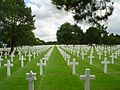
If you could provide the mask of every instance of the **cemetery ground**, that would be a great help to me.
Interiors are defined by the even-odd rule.
[[[103,55],[101,60],[98,60],[98,56],[97,53],[95,53],[94,54],[93,64],[91,66],[89,63],[89,58],[88,58],[90,51],[88,53],[85,57],[84,60],[81,60],[81,56],[77,57],[77,56],[72,54],[64,49],[63,50],[68,54],[71,56],[70,61],[73,61],[73,58],[80,64],[76,65],[76,74],[74,75],[72,75],[72,66],[67,66],[67,63],[62,56],[56,46],[55,46],[50,56],[46,66],[43,67],[43,75],[40,76],[39,73],[39,67],[35,64],[38,63],[39,63],[41,58],[45,57],[43,56],[49,51],[47,50],[40,54],[34,59],[32,56],[31,62],[28,62],[27,57],[26,58],[24,67],[20,67],[20,61],[17,55],[14,59],[14,63],[13,61],[14,66],[12,67],[11,68],[11,74],[10,76],[6,76],[6,67],[3,66],[10,57],[8,57],[8,59],[4,59],[2,63],[2,67],[0,67],[0,90],[28,90],[28,82],[26,79],[26,73],[28,73],[32,70],[35,74],[36,72],[36,78],[38,78],[34,81],[35,89],[36,90],[84,90],[84,86],[85,82],[84,80],[80,80],[80,75],[84,75],[85,74],[85,70],[86,68],[90,68],[90,73],[91,75],[95,75],[95,80],[90,80],[90,82],[91,90],[120,90],[120,61],[119,56],[116,60],[115,58],[115,64],[108,64],[108,73],[106,74],[105,75],[103,71],[104,69],[104,65],[100,63],[102,62],[104,57]],[[109,58],[109,54],[107,54],[108,56]],[[110,60],[110,58],[107,59]],[[95,50],[93,51],[95,52]]]

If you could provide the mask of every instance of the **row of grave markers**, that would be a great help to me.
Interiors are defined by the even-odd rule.
[[[52,46],[52,48],[47,52],[48,53],[43,56],[45,57],[41,59],[39,64],[38,62],[37,65],[38,66],[40,67],[40,75],[43,75],[43,66],[46,66],[46,62],[47,62],[52,52],[54,47]],[[26,78],[29,82],[29,90],[34,90],[34,80],[36,80],[36,76],[35,78],[36,73],[33,73],[31,70],[30,73],[26,73],[27,78],[26,76]],[[9,68],[15,66],[13,65],[11,60],[7,60],[7,63],[3,65],[6,67],[7,67],[7,76],[10,76],[11,74],[11,68]],[[24,65],[24,62],[23,62],[25,59],[22,53],[20,58],[19,56],[19,58],[21,61],[21,67],[25,66]],[[43,48],[41,52],[40,50],[40,53],[50,48],[51,46],[49,46],[45,48],[44,46],[44,50]],[[28,57],[31,56],[33,55],[31,54],[30,53],[30,49],[29,52]],[[28,61],[31,62],[31,59]],[[1,57],[0,58],[1,59],[3,60]],[[35,55],[34,58],[35,60]]]
[[[117,59],[120,54],[120,50],[119,47],[108,48],[106,47],[107,48],[102,48],[102,51],[100,47],[96,47],[95,46],[95,51],[94,51],[94,48],[84,46],[82,49],[81,47],[77,49],[77,47],[75,47],[75,50],[73,46],[68,47],[66,46],[57,46],[57,47],[59,51],[63,57],[66,62],[67,60],[67,64],[68,66],[71,65],[72,67],[72,74],[75,75],[76,71],[75,73],[76,69],[75,68],[79,63],[75,61],[75,58],[73,58],[73,62],[70,62],[70,55],[66,53],[69,52],[72,54],[78,56],[76,57],[80,57],[80,52],[81,50],[81,54],[82,60],[86,59],[84,57],[90,50],[90,56],[88,57],[90,60],[90,65],[94,64],[92,62],[92,61],[94,57],[94,52],[95,52],[96,51],[98,55],[98,59],[100,60],[102,59],[101,56],[104,52],[104,61],[101,61],[102,64],[104,64],[104,73],[107,73],[107,65],[111,63],[113,64],[115,63],[114,60]],[[21,61],[21,67],[25,66],[24,65],[24,60],[25,60],[24,56],[29,56],[28,61],[31,62],[31,57],[33,54],[33,58],[35,58],[38,53],[42,52],[38,50],[35,53],[35,50],[32,51],[28,49],[27,51],[26,48],[22,50],[19,50],[19,58]],[[80,75],[80,79],[85,80],[85,90],[90,90],[90,81],[91,79],[95,79],[95,75],[90,75],[90,69],[86,69],[85,71],[85,75]],[[45,58],[40,59],[40,62],[36,65],[40,67],[40,75],[43,75],[43,66],[46,66],[47,64],[48,59],[50,56],[54,47],[52,47],[44,57]],[[36,73],[34,73],[31,71],[28,73],[26,73],[27,79],[29,82],[29,90],[34,90],[34,80],[36,80],[36,76],[35,78]],[[7,74],[9,77],[10,73],[10,67],[15,66],[10,62],[14,62],[14,58],[12,58],[16,55],[12,54],[11,55],[11,60],[7,60],[7,64],[4,64],[5,67],[7,67]],[[110,55],[111,53],[111,62],[106,59],[108,59],[107,56],[107,51]],[[1,53],[0,60],[0,67],[2,66],[1,63],[1,61],[3,61],[2,55]],[[24,54],[23,56],[23,52],[24,50]],[[49,47],[45,48],[48,49],[48,48]],[[37,47],[36,49],[38,49]],[[5,57],[7,57],[6,55]],[[44,49],[43,50],[44,52]],[[26,51],[28,52],[25,52]]]
[[[76,73],[76,67],[75,69],[76,65],[80,64],[74,60],[76,59],[74,58],[73,57],[73,62],[71,62],[69,61],[70,57],[71,56],[65,53],[67,52],[63,51],[59,46],[57,47],[59,51],[63,57],[66,62],[67,59],[67,65],[71,65],[72,67],[72,74],[75,75]],[[95,75],[90,75],[90,69],[88,67],[85,71],[85,75],[80,75],[80,79],[83,80],[85,80],[85,90],[90,90],[90,80],[95,79]],[[66,58],[66,56],[67,56],[67,57]]]
[[[102,51],[101,52],[99,47],[95,47],[95,49],[98,55],[99,60],[101,60],[101,57],[102,53],[103,50],[104,55],[104,61],[101,61],[101,64],[104,64],[104,73],[107,73],[108,72],[107,68],[108,69],[107,65],[111,63],[111,64],[112,64],[116,63],[113,61],[118,58],[119,55],[120,57],[120,47],[115,47],[117,48],[113,47],[115,49],[110,49],[109,47],[107,51],[106,46]],[[78,57],[80,57],[80,53],[79,49],[80,51],[79,47],[77,50],[78,50],[76,54],[74,49],[73,51],[73,45],[71,50],[71,48],[67,48],[69,47],[65,45],[61,46],[58,46],[58,49],[66,62],[67,59],[67,65],[72,65],[72,74],[75,75],[75,66],[78,65],[78,62],[75,61],[75,58],[73,58],[73,62],[70,62],[70,55],[66,52],[70,52],[69,53],[74,55]],[[84,56],[87,55],[87,54],[90,50],[90,55],[88,57],[90,61],[90,65],[94,64],[92,62],[94,58],[95,58],[93,54],[94,54],[94,47],[89,48],[91,47],[86,47],[86,50],[84,47],[84,51],[82,48],[81,52],[82,60],[84,60]],[[85,77],[85,75],[80,75],[80,79],[84,79],[85,81],[85,90],[90,90],[90,82],[89,79],[91,79],[95,79],[95,75],[93,75],[90,77],[89,77],[90,73],[90,69],[86,69],[86,76],[88,75],[89,80],[88,78],[88,80],[85,79],[88,77]],[[110,58],[111,56],[111,62],[109,61],[108,60],[107,56],[108,52],[110,56],[110,54],[111,54]],[[113,51],[110,51],[111,50]]]
[[[71,62],[69,61],[70,57],[70,55],[69,55],[63,50],[59,47],[57,47],[63,57],[66,62],[67,59],[67,65],[72,65],[72,73],[74,76],[76,72],[74,71],[76,71],[75,68],[77,64],[78,66],[78,62],[75,61],[75,58],[73,58],[73,62]],[[87,68],[85,71],[85,75],[80,75],[80,79],[83,80],[85,80],[85,90],[90,90],[90,81],[91,79],[95,79],[95,75],[90,75],[90,69]],[[107,60],[107,58],[105,53],[104,61],[101,61],[102,64],[104,64],[104,73],[107,73],[107,64],[111,63]],[[93,49],[92,47],[90,54],[91,55],[87,58],[90,58],[90,63],[92,66],[92,59],[94,58],[93,53]],[[42,71],[40,74],[41,76],[43,73],[43,70],[41,69],[42,67],[42,66],[46,65],[42,63],[42,61],[36,65],[40,66],[40,71]],[[34,90],[34,88],[33,81],[32,83],[30,79],[29,84],[30,82],[29,86],[29,90]],[[33,80],[35,80],[35,76],[36,74],[31,71],[30,72],[29,74],[31,78],[31,75],[33,75]],[[91,48],[87,49],[85,49],[89,51],[90,49]],[[82,56],[83,61],[84,59],[84,57]],[[28,77],[28,72],[27,75]],[[66,49],[65,47],[64,49]],[[78,58],[78,55],[77,56]]]
[[[104,65],[104,73],[107,73],[108,70],[107,70],[107,66],[108,64],[114,64],[115,63],[115,59],[117,59],[119,55],[120,56],[120,48],[118,48],[116,49],[117,51],[114,51],[115,53],[111,52],[110,58],[111,58],[111,62],[110,61],[109,62],[106,53],[108,51],[105,49],[106,51],[105,52],[104,60],[103,61],[101,61],[101,64],[103,64]],[[82,57],[82,60],[84,60],[84,55],[87,55],[88,51],[90,51],[90,55],[88,57],[89,58],[89,62],[91,66],[93,64],[93,61],[95,57],[94,56],[93,54],[94,54],[94,50],[93,47],[91,49],[88,47],[88,49],[86,49],[86,51],[82,50],[81,53],[82,56],[81,57]],[[73,51],[69,48],[67,46],[59,46],[65,50],[71,53],[70,51]],[[99,60],[101,60],[101,55],[103,54],[99,52],[99,53],[97,53],[98,54]],[[66,52],[64,53],[64,58],[67,58],[68,57],[68,55],[66,55]],[[96,51],[99,51],[97,50],[97,47],[95,48]],[[73,55],[76,55],[76,54],[72,53]],[[77,54],[77,57],[78,57],[78,54]],[[68,58],[68,61],[69,61],[69,58]],[[116,53],[116,52],[118,52]],[[83,52],[84,51],[84,52]],[[84,52],[85,52],[85,53]],[[80,56],[79,57],[80,57]]]
[[[49,58],[50,57],[52,52],[54,48],[54,46],[46,53],[48,54],[44,55],[44,58],[40,59],[40,62],[36,64],[40,69],[39,75],[41,75],[39,76],[43,75],[43,66],[46,66]],[[36,73],[33,73],[32,70],[28,73],[26,73],[26,78],[29,82],[29,87],[28,85],[29,89],[30,90],[34,90],[34,80],[36,80],[36,76],[35,78]]]
[[[61,46],[62,48],[65,48],[65,50],[66,50],[72,54],[77,56],[77,57],[80,57],[81,54],[82,60],[84,60],[84,56],[87,55],[87,54],[89,50],[92,50],[90,51],[90,54],[93,54],[94,53],[94,50],[93,47],[90,47],[90,46],[87,47],[87,46],[79,47],[79,46],[76,47],[76,46]],[[112,48],[111,46],[111,49],[109,47],[107,51],[106,47],[104,48],[101,47],[102,49],[99,48],[99,47],[95,47],[95,49],[99,57],[99,60],[101,60],[101,55],[104,55],[104,57],[107,56],[107,54],[111,54],[111,56],[110,56],[111,58],[117,58],[117,56],[119,56],[120,55],[120,47],[117,47],[115,48],[115,47]],[[73,48],[74,47],[74,48]],[[77,49],[76,48],[77,48]],[[114,49],[113,48],[114,48]],[[111,51],[110,51],[111,50]]]
[[[15,66],[13,64],[14,60],[13,55],[15,57],[14,53],[13,53],[9,56],[11,57],[12,55],[12,59],[11,60],[7,60],[7,63],[3,65],[5,66],[3,67],[7,67],[7,76],[10,76],[11,74],[11,67]],[[27,57],[28,57],[28,61],[31,62],[32,55],[33,56],[35,60],[36,56],[37,55],[38,57],[38,54],[39,54],[50,48],[50,46],[46,46],[48,47],[43,47],[45,48],[37,52],[39,53],[37,54],[35,56],[36,51],[34,49],[34,53],[33,55],[29,49],[28,54],[28,56],[26,53],[26,58]],[[23,51],[19,51],[20,55],[19,53],[19,58],[21,65],[21,67],[24,67],[24,61],[27,59],[23,57],[25,56],[25,55],[22,54]],[[1,58],[4,57],[4,56],[1,57],[0,55],[0,67],[2,67],[2,61],[6,58]],[[6,50],[6,52],[7,52],[7,51]]]

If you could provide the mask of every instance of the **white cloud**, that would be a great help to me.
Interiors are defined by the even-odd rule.
[[[64,11],[57,10],[55,6],[53,5],[52,4],[50,0],[30,0],[28,1],[27,1],[26,5],[30,7],[31,7],[32,11],[32,13],[36,15],[35,20],[36,20],[35,24],[36,28],[36,30],[34,30],[35,36],[38,37],[43,40],[48,41],[55,41],[56,39],[56,33],[58,29],[58,27],[62,24],[66,22],[69,22],[74,23],[74,21],[72,17],[72,14],[69,13]]]
[[[120,2],[116,2],[118,3],[114,3],[114,8],[115,6],[113,14],[110,18],[108,24],[108,32],[118,34],[120,34],[119,26],[120,24],[120,15],[119,17],[120,13]]]
[[[36,15],[35,20],[36,20],[35,24],[36,28],[36,30],[34,30],[35,36],[38,37],[43,40],[48,41],[52,41],[56,40],[56,33],[61,24],[66,23],[64,22],[69,22],[73,24],[74,22],[72,15],[73,14],[63,11],[57,10],[55,6],[53,4],[52,6],[51,0],[31,0],[27,1],[29,0],[25,1],[27,2],[26,5],[32,8],[32,13]],[[120,30],[119,32],[118,28],[120,21],[119,14],[120,16],[120,4],[118,1],[116,4],[115,2],[115,7],[116,7],[114,12],[112,16],[109,21],[109,26],[108,31],[111,32],[116,33],[120,33]],[[87,29],[88,27],[88,25],[83,25],[81,26],[83,29]]]

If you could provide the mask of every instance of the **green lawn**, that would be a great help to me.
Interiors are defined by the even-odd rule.
[[[80,59],[82,58],[81,57],[77,58],[76,56],[72,55],[71,56],[77,59],[75,60],[80,63],[78,64],[80,65],[76,66],[76,75],[73,76],[72,73],[72,68],[71,66],[67,66],[67,62],[65,61],[56,47],[55,47],[50,57],[46,67],[44,67],[44,75],[40,76],[39,75],[39,67],[35,64],[39,62],[39,61],[44,55],[47,51],[46,51],[40,55],[35,59],[32,59],[32,62],[25,62],[25,66],[21,68],[20,65],[20,61],[18,60],[18,56],[15,57],[14,67],[11,68],[12,72],[12,75],[8,77],[6,75],[6,68],[2,66],[0,69],[0,90],[28,90],[28,80],[27,82],[25,73],[27,73],[31,70],[36,73],[37,73],[36,78],[37,76],[37,80],[35,82],[35,90],[84,90],[84,81],[79,79],[79,76],[84,74],[86,68],[90,68],[91,70],[91,74],[96,75],[96,79],[91,81],[91,90],[120,90],[120,60],[118,59],[116,60],[114,65],[110,64],[109,66],[108,64],[108,74],[104,74],[103,71],[103,66],[100,62],[95,54],[96,57],[93,62],[93,65],[89,65],[89,60],[87,54],[84,61]],[[4,64],[6,61],[7,60],[4,60]],[[72,57],[71,60],[72,62]]]

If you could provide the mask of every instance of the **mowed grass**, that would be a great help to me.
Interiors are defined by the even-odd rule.
[[[95,57],[93,61],[93,65],[91,65],[90,66],[88,57],[89,53],[85,56],[85,60],[81,60],[81,56],[77,58],[77,57],[67,52],[67,53],[71,55],[71,59],[70,60],[71,62],[74,57],[78,63],[79,61],[79,65],[76,66],[76,75],[72,75],[72,66],[67,66],[67,61],[65,61],[56,47],[55,47],[50,57],[46,67],[44,67],[44,75],[40,76],[39,75],[39,67],[35,64],[39,62],[39,61],[44,55],[47,51],[43,53],[38,57],[35,58],[37,59],[32,59],[32,62],[29,62],[25,61],[25,66],[21,68],[20,65],[20,61],[18,60],[18,56],[15,57],[14,65],[15,66],[11,68],[12,72],[12,75],[8,77],[6,75],[6,68],[2,66],[0,69],[0,90],[28,90],[28,80],[27,82],[25,73],[27,73],[31,70],[36,73],[37,73],[36,78],[37,76],[37,80],[35,82],[35,90],[84,90],[84,86],[85,82],[84,81],[79,79],[80,75],[84,75],[85,74],[85,70],[86,68],[90,68],[91,70],[91,74],[96,75],[96,79],[95,80],[91,80],[91,90],[120,90],[120,63],[119,56],[117,60],[115,60],[115,64],[111,65],[113,64],[108,65],[108,74],[104,74],[103,71],[103,65],[102,65],[100,60],[98,60],[98,57],[96,53],[94,55]],[[3,61],[6,62],[6,61],[7,60]]]
[[[66,63],[60,53],[56,47],[55,47],[51,56],[49,60],[48,64],[46,68],[45,73],[42,77],[39,89],[37,90],[83,90],[83,84],[79,84],[82,82],[78,79],[80,78],[76,75],[74,77],[71,73],[72,71],[70,67],[68,67]]]
[[[103,63],[102,65],[101,62],[102,61],[104,60],[104,55],[102,55],[102,59],[100,60],[99,61],[97,53],[94,53],[94,57],[96,58],[93,59],[93,63],[92,65],[88,64],[90,63],[90,61],[88,57],[90,54],[90,52],[87,53],[87,55],[85,55],[85,59],[83,60],[81,59],[81,55],[80,57],[76,57],[76,55],[73,55],[66,51],[69,55],[71,55],[72,58],[75,58],[78,63],[79,61],[79,66],[77,66],[77,72],[76,76],[78,74],[83,75],[85,73],[85,69],[88,68],[90,68],[91,72],[91,74],[96,75],[96,79],[95,80],[91,80],[91,90],[120,90],[120,84],[119,86],[120,82],[120,77],[119,79],[120,75],[120,57],[118,57],[118,59],[115,59],[115,64],[109,64],[108,67],[108,73],[106,74],[103,73],[104,67]],[[111,61],[111,58],[108,57],[111,55],[107,54],[108,60]],[[71,60],[72,62],[72,59]]]
[[[11,74],[12,72],[11,76],[6,76],[6,67],[3,66],[3,62],[6,63],[6,61],[5,59],[2,63],[2,67],[0,69],[0,90],[28,90],[28,81],[26,80],[26,76],[25,74],[30,72],[31,70],[36,73],[37,73],[36,77],[39,78],[39,67],[36,66],[36,63],[40,62],[39,61],[44,55],[47,51],[46,51],[42,53],[37,57],[36,56],[36,60],[35,58],[34,60],[32,56],[32,61],[30,62],[28,62],[28,58],[26,55],[25,66],[23,67],[20,66],[20,60],[19,60],[17,55],[14,59],[14,67],[11,67]],[[9,60],[9,57],[8,58]]]

